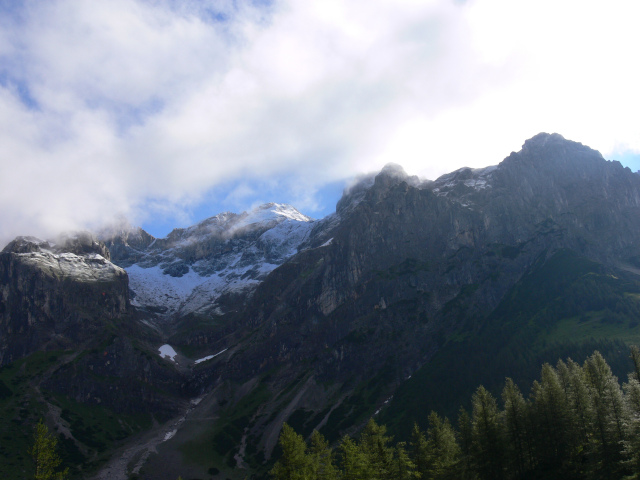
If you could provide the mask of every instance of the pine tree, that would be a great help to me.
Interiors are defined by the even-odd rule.
[[[416,466],[416,470],[420,475],[423,480],[428,478],[427,474],[430,460],[426,437],[415,422],[412,432],[410,446],[413,460]]]
[[[435,480],[442,480],[455,477],[457,465],[460,459],[460,448],[456,440],[454,431],[448,419],[442,419],[433,410],[429,416],[429,427],[427,433],[426,449],[427,453],[427,466],[426,470],[423,474],[423,478],[431,478]]]
[[[41,419],[35,428],[33,445],[29,452],[33,459],[36,467],[35,480],[63,480],[68,474],[68,468],[61,472],[56,472],[62,461],[57,451],[57,438],[49,432],[48,428]]]
[[[633,473],[630,479],[636,480],[640,480],[640,382],[631,373],[628,383],[624,385],[625,399],[629,412],[629,423],[627,429],[626,439],[624,443],[624,451],[625,455],[628,459],[628,466]]]
[[[473,395],[472,400],[473,411],[472,418],[472,450],[479,478],[490,480],[498,480],[504,478],[504,453],[505,447],[504,442],[503,427],[495,398],[481,385]]]
[[[269,474],[276,480],[310,480],[314,479],[316,474],[315,467],[312,457],[307,452],[307,446],[302,436],[296,433],[288,424],[284,423],[281,432],[279,442],[283,452],[281,457],[276,463]]]
[[[388,478],[396,480],[410,480],[420,478],[420,474],[416,470],[416,465],[411,459],[406,450],[406,442],[400,442],[395,446],[391,471]]]
[[[472,421],[467,411],[462,407],[460,407],[458,419],[458,433],[460,449],[460,461],[458,467],[458,475],[461,479],[468,480],[473,480],[476,478],[473,451],[473,428]]]
[[[567,363],[558,362],[558,373],[563,382],[568,384],[567,402],[569,409],[571,431],[570,435],[572,448],[571,453],[571,462],[576,476],[585,475],[588,471],[593,470],[591,465],[594,461],[594,448],[592,439],[594,435],[594,413],[586,374],[583,368],[572,360],[568,359]]]
[[[612,373],[610,368],[600,353],[596,351],[585,363],[585,369],[590,387],[590,396],[592,401],[599,451],[600,470],[606,473],[612,477],[619,474],[620,464],[623,458],[624,424],[628,422],[628,415],[619,384],[616,377]]]
[[[507,440],[507,449],[510,467],[509,468],[510,472],[515,476],[522,476],[525,471],[531,467],[531,460],[532,452],[530,438],[530,432],[527,431],[527,418],[529,408],[519,389],[511,378],[507,378],[505,384],[502,394],[502,398],[505,406],[505,424]]]
[[[313,467],[312,470],[316,472],[315,478],[318,480],[335,480],[338,476],[338,472],[333,463],[333,453],[326,439],[316,430],[314,430],[310,439],[309,454],[313,463]]]
[[[536,446],[538,461],[545,470],[560,471],[563,462],[568,458],[570,431],[570,416],[565,393],[557,373],[549,364],[545,363],[542,368],[541,375],[541,383],[535,381],[532,390],[532,397],[534,401],[532,410],[535,417],[535,421],[538,426],[537,432]]]
[[[342,476],[342,480],[357,480],[373,478],[368,458],[359,447],[354,440],[345,435],[342,440],[339,446],[341,460],[340,464]]]
[[[386,426],[380,426],[371,418],[361,433],[359,441],[359,447],[361,451],[367,459],[371,468],[370,475],[370,480],[391,478],[394,450],[390,445],[392,438],[386,435]]]

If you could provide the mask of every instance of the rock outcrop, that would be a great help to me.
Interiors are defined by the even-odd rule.
[[[56,244],[30,237],[20,237],[8,244],[0,253],[0,365],[9,363],[34,351],[43,349],[66,348],[78,345],[86,339],[107,320],[121,317],[129,311],[129,300],[128,283],[126,272],[109,261],[110,255],[108,249],[91,235],[86,233],[61,238]]]

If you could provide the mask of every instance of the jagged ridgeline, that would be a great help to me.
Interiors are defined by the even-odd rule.
[[[289,480],[297,478],[334,480],[355,479],[406,480],[416,478],[435,479],[482,479],[489,480],[543,478],[548,479],[631,479],[640,476],[640,350],[632,346],[633,371],[629,376],[629,381],[621,386],[601,354],[595,351],[581,366],[570,359],[558,362],[555,368],[547,363],[543,365],[539,379],[534,381],[527,400],[512,379],[507,378],[499,401],[483,386],[479,386],[471,398],[471,413],[461,408],[455,425],[431,410],[425,432],[415,423],[409,441],[393,443],[385,427],[370,419],[356,441],[346,435],[333,450],[322,435],[315,430],[307,442],[286,423],[280,437],[281,454],[270,473],[273,480]]]
[[[373,417],[399,441],[410,441],[414,423],[428,425],[431,410],[455,420],[460,405],[470,411],[472,396],[480,383],[497,399],[508,376],[518,385],[531,385],[543,363],[569,357],[581,365],[597,349],[620,379],[629,371],[628,346],[640,343],[640,176],[583,145],[554,134],[538,134],[497,165],[480,169],[463,168],[432,181],[409,177],[397,164],[359,179],[345,191],[332,215],[315,221],[288,205],[270,203],[240,214],[222,213],[160,239],[129,225],[45,241],[29,237],[18,238],[0,252],[0,474],[10,477],[26,477],[32,467],[27,451],[33,429],[41,417],[59,437],[61,454],[73,478],[197,478],[265,478],[275,461],[278,438],[285,421],[306,439],[315,428],[334,448],[346,434],[355,435]]]

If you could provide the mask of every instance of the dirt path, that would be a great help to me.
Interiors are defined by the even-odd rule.
[[[162,425],[154,426],[150,432],[147,432],[137,439],[132,441],[127,445],[116,451],[109,460],[91,480],[128,480],[130,475],[138,473],[151,453],[157,453],[156,447],[163,442],[168,440],[174,436],[180,427],[190,415],[203,398],[201,397],[191,401],[184,414]]]

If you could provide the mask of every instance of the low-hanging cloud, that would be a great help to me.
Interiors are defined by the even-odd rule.
[[[312,192],[324,183],[376,169],[393,160],[410,172],[432,177],[463,165],[480,166],[495,163],[538,131],[554,131],[607,152],[622,148],[640,150],[640,133],[635,117],[640,105],[632,52],[640,37],[632,23],[631,2],[611,2],[605,11],[577,2],[512,2],[496,0],[472,1],[324,1],[282,0],[269,3],[140,1],[84,2],[61,0],[26,2],[0,19],[0,242],[19,234],[49,235],[63,229],[94,228],[125,216],[136,222],[151,214],[176,215],[217,186],[286,176],[299,181],[301,202],[313,206]],[[252,189],[244,186],[233,193],[239,199]]]

